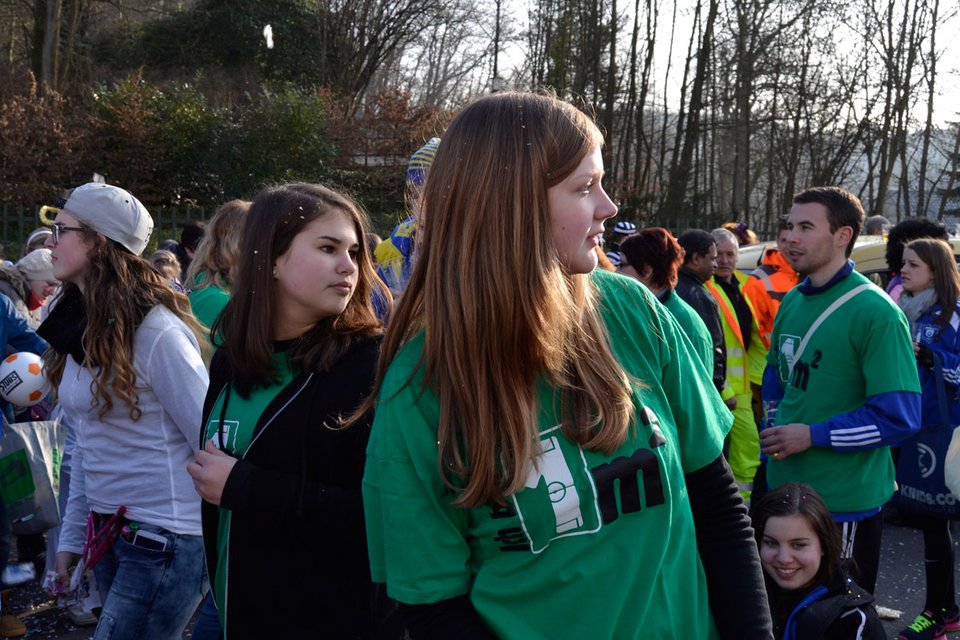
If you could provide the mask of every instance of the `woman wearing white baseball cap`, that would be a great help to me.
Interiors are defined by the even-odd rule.
[[[209,379],[201,355],[200,326],[191,314],[187,297],[173,291],[142,257],[154,224],[145,207],[130,193],[115,186],[93,183],[76,188],[57,217],[47,246],[51,249],[54,274],[65,285],[51,312],[38,331],[52,346],[44,356],[49,378],[57,388],[60,403],[77,436],[69,498],[62,525],[56,564],[60,586],[70,583],[69,568],[81,555],[87,567],[92,566],[104,604],[94,638],[162,639],[179,637],[208,587],[204,568],[199,504],[186,468],[199,437],[201,407]]]

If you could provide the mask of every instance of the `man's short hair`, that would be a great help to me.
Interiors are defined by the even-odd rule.
[[[677,239],[678,242],[684,250],[685,254],[683,264],[686,265],[693,259],[694,255],[706,255],[709,251],[711,246],[715,246],[716,242],[712,235],[708,231],[698,229],[684,231]]]
[[[842,188],[834,186],[826,187],[813,187],[796,194],[793,199],[793,204],[802,204],[817,203],[823,205],[826,210],[831,233],[835,233],[841,228],[848,225],[852,230],[852,235],[850,241],[845,250],[846,257],[850,256],[854,245],[862,230],[865,217],[865,213],[861,202],[857,196]]]
[[[777,236],[781,232],[785,230],[789,230],[788,216],[781,216],[777,218]]]
[[[711,234],[718,245],[724,241],[730,242],[739,248],[739,240],[736,234],[728,229],[720,227],[713,230]]]
[[[885,229],[889,227],[890,223],[888,219],[881,215],[874,215],[866,218],[864,234],[867,235],[883,235]]]

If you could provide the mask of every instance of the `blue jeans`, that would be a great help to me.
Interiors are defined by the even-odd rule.
[[[12,541],[11,526],[7,516],[7,510],[1,497],[0,500],[0,575],[7,565],[12,545]]]
[[[192,640],[220,640],[223,636],[220,623],[219,616],[213,596],[212,590],[207,596],[201,606],[197,620],[193,628],[191,636]]]
[[[164,536],[167,540],[167,550],[159,551],[136,546],[119,536],[96,565],[94,571],[103,606],[93,640],[179,640],[189,621],[208,589],[202,537],[174,534],[162,528],[141,524],[140,529]]]
[[[67,438],[62,454],[60,471],[58,504],[61,518],[65,512],[69,496],[69,489],[72,465],[72,454],[76,444],[76,435],[73,427],[66,422],[65,418],[61,415],[61,423],[67,427]],[[55,571],[55,561],[59,543],[60,525],[47,531],[47,551],[45,572]]]

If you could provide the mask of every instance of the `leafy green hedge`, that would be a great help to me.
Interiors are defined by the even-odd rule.
[[[403,166],[353,168],[351,164],[335,167],[338,150],[328,134],[330,106],[325,92],[285,84],[261,90],[232,105],[214,104],[196,84],[184,83],[159,85],[147,82],[137,72],[117,84],[97,86],[85,96],[69,99],[55,95],[39,96],[34,92],[0,105],[0,202],[14,203],[21,208],[53,203],[66,189],[89,181],[95,171],[109,182],[127,188],[152,209],[164,206],[192,206],[211,211],[230,198],[249,198],[264,185],[295,181],[318,182],[347,191],[370,213],[375,230],[383,236],[403,214]],[[415,139],[406,146],[414,150],[419,144]]]

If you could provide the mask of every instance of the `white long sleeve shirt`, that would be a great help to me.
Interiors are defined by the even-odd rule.
[[[201,535],[200,500],[186,469],[199,442],[203,402],[209,381],[196,338],[187,326],[165,307],[159,306],[149,311],[135,334],[133,349],[139,410],[143,413],[137,421],[130,420],[130,407],[122,400],[115,397],[112,409],[101,418],[98,407],[92,405],[92,375],[68,355],[59,389],[59,401],[77,437],[68,502],[60,534],[59,551],[82,552],[89,510],[105,514],[114,513],[124,504],[129,520],[159,526],[178,534]]]

